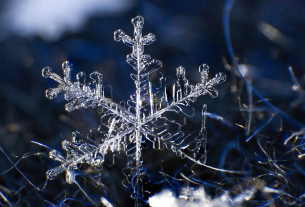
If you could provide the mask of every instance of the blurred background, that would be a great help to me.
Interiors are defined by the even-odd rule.
[[[223,117],[227,121],[227,125],[213,119],[208,119],[208,164],[219,167],[219,155],[224,149],[227,143],[234,143],[232,157],[236,156],[255,160],[253,152],[260,151],[253,137],[253,143],[244,143],[249,136],[266,124],[274,110],[259,102],[260,99],[253,95],[253,105],[262,110],[253,117],[253,126],[250,134],[245,135],[245,130],[236,125],[245,126],[247,115],[242,113],[242,104],[248,105],[248,97],[245,86],[234,71],[224,39],[223,16],[225,0],[205,0],[201,1],[189,0],[170,1],[162,0],[86,0],[28,0],[18,1],[0,0],[0,145],[13,162],[17,162],[25,153],[42,153],[21,160],[18,166],[25,176],[39,188],[43,187],[45,180],[45,172],[59,163],[48,160],[48,149],[30,142],[37,141],[60,151],[62,139],[70,139],[72,131],[77,130],[85,134],[92,128],[96,128],[99,124],[100,109],[79,110],[69,113],[64,110],[65,101],[62,95],[51,101],[45,97],[45,90],[56,85],[53,80],[45,79],[41,76],[41,69],[49,65],[57,74],[62,75],[61,63],[68,60],[73,63],[72,80],[77,72],[84,71],[87,75],[94,71],[102,72],[104,84],[113,86],[113,99],[118,102],[128,100],[130,94],[134,93],[134,85],[129,76],[133,69],[126,63],[126,55],[132,52],[130,48],[113,40],[113,32],[120,28],[132,37],[133,28],[129,20],[138,15],[144,16],[145,21],[143,34],[152,33],[156,35],[158,41],[145,48],[147,54],[163,62],[162,75],[175,77],[177,67],[181,65],[186,68],[186,76],[192,85],[201,82],[197,67],[203,63],[210,65],[210,77],[221,71],[229,77],[226,83],[218,86],[219,96],[216,100],[206,97],[198,99],[194,106],[199,114],[203,103],[208,104],[208,111]],[[290,1],[282,0],[257,1],[243,0],[236,0],[231,12],[230,29],[232,45],[242,73],[263,96],[278,108],[290,116],[295,121],[305,125],[305,112],[303,93],[305,78],[305,20],[304,16],[305,2],[301,0]],[[77,192],[77,188],[70,190],[71,186],[65,185],[63,176],[57,181],[50,181],[44,191],[36,191],[15,168],[7,172],[12,166],[4,153],[0,153],[1,166],[0,171],[0,190],[18,206],[24,206],[28,203],[32,206],[46,205],[45,199],[57,205],[67,197],[74,197],[67,192]],[[105,168],[105,178],[110,175],[118,181],[103,181],[105,185],[99,192],[101,196],[105,196],[116,206],[125,206],[124,202],[134,202],[129,198],[130,192],[121,185],[123,177],[121,171],[126,162],[117,158],[118,167]],[[276,153],[283,154],[289,150],[283,148],[284,139],[300,128],[293,123],[278,116],[271,127],[262,133],[272,143],[279,142]],[[288,69],[289,65],[293,68],[295,76],[300,84],[300,90],[293,90],[294,83]],[[176,157],[161,157],[154,167],[157,175],[163,160],[172,159]],[[206,179],[221,181],[221,175],[216,176],[209,170]],[[159,191],[163,186],[150,188],[152,193]],[[174,173],[179,167],[175,169],[168,169],[167,173]],[[294,190],[296,198],[303,191]],[[258,176],[261,172],[256,170],[251,176]],[[0,197],[1,205],[7,204]],[[297,171],[291,170],[292,175]]]

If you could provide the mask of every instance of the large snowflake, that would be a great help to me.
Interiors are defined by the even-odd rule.
[[[105,92],[108,88],[103,86],[103,76],[98,72],[90,73],[90,81],[86,83],[86,76],[82,71],[76,75],[76,82],[71,82],[71,76],[72,65],[68,62],[63,63],[63,78],[52,72],[51,67],[45,67],[42,71],[43,77],[55,80],[59,85],[46,91],[46,96],[50,99],[54,99],[59,93],[64,92],[65,99],[70,102],[66,104],[66,110],[70,112],[77,109],[92,107],[103,107],[102,123],[97,131],[100,139],[93,142],[90,136],[81,140],[79,132],[73,132],[72,141],[64,140],[61,147],[68,153],[65,157],[55,150],[50,151],[49,157],[60,162],[60,166],[47,171],[47,179],[53,179],[62,172],[66,172],[66,181],[71,184],[76,182],[75,177],[80,165],[87,165],[98,168],[103,166],[105,155],[109,152],[125,152],[130,159],[127,166],[131,171],[129,180],[133,187],[136,197],[142,197],[141,175],[142,163],[141,155],[143,142],[151,142],[154,149],[168,148],[183,158],[187,158],[200,165],[205,165],[206,157],[206,151],[205,115],[206,105],[203,105],[203,116],[201,129],[190,134],[183,131],[184,121],[175,117],[175,115],[184,116],[194,116],[194,111],[190,104],[195,101],[197,97],[208,94],[213,98],[217,97],[218,93],[214,86],[225,81],[226,77],[223,73],[219,73],[212,79],[208,79],[209,67],[204,64],[198,67],[202,82],[192,86],[185,76],[185,69],[181,66],[176,69],[177,80],[163,78],[159,70],[162,66],[161,62],[144,53],[144,46],[151,44],[155,41],[155,35],[150,33],[142,37],[142,31],[144,20],[140,15],[130,20],[134,27],[134,38],[127,35],[121,30],[114,31],[114,41],[121,41],[132,49],[132,53],[127,55],[127,63],[131,65],[134,70],[131,77],[135,85],[135,94],[130,95],[130,99],[126,102],[115,103],[110,97],[106,97]],[[157,83],[153,82],[153,77],[157,77]]]

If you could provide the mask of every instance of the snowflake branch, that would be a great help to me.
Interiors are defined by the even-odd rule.
[[[69,112],[78,109],[82,107],[86,108],[91,107],[93,108],[98,106],[102,107],[106,109],[115,115],[123,119],[128,123],[134,123],[135,117],[134,115],[120,105],[112,101],[104,96],[102,81],[102,74],[95,72],[90,74],[91,81],[85,84],[86,78],[83,72],[78,73],[76,77],[77,81],[73,83],[70,80],[70,72],[72,69],[72,65],[67,61],[62,64],[64,75],[64,79],[55,73],[53,73],[51,67],[45,67],[42,71],[43,77],[52,79],[59,83],[58,87],[50,89],[46,91],[46,98],[53,99],[57,97],[57,95],[63,91],[65,91],[65,99],[69,101],[72,100],[71,102],[67,103],[65,108]]]
[[[187,101],[192,101],[199,96],[209,94],[212,98],[216,98],[218,95],[218,91],[213,87],[215,86],[222,83],[226,80],[226,76],[222,73],[217,73],[214,78],[207,82],[205,77],[202,79],[202,83],[198,83],[195,87],[193,85],[191,88],[191,92],[187,96],[183,97],[175,102],[173,102],[168,106],[162,109],[147,117],[143,123],[144,124],[145,124],[159,117],[164,113],[168,111],[175,111],[173,107],[177,107],[180,104],[186,103],[188,105]]]

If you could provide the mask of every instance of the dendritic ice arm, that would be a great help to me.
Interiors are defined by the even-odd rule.
[[[132,38],[119,29],[114,34],[115,41],[121,41],[131,48],[132,46],[132,53],[127,56],[127,63],[131,65],[136,72],[136,74],[131,74],[131,78],[134,80],[136,90],[135,94],[131,95],[130,99],[127,103],[129,107],[128,110],[135,114],[135,128],[134,132],[130,137],[129,142],[127,145],[128,150],[127,154],[131,157],[135,164],[128,164],[129,168],[133,170],[132,174],[136,175],[131,182],[135,186],[134,190],[136,195],[137,203],[139,202],[139,197],[142,197],[143,190],[140,184],[141,183],[139,174],[142,163],[141,159],[142,147],[141,148],[142,140],[142,135],[143,122],[145,122],[145,118],[149,112],[153,113],[153,104],[151,85],[149,81],[151,74],[156,73],[162,66],[161,61],[153,59],[152,61],[150,55],[144,54],[144,46],[151,44],[155,41],[155,36],[152,34],[142,36],[142,30],[144,23],[144,17],[138,16],[133,18],[131,22],[134,26],[134,38]]]
[[[201,75],[201,83],[198,83],[196,86],[190,85],[185,76],[185,70],[182,66],[177,68],[177,80],[170,86],[172,96],[170,101],[166,94],[167,90],[165,86],[163,101],[165,99],[164,108],[160,107],[160,109],[153,113],[144,120],[143,121],[142,133],[146,136],[147,140],[151,141],[155,149],[162,149],[165,147],[171,150],[181,157],[189,159],[200,165],[205,165],[206,159],[206,145],[205,116],[207,107],[205,104],[202,109],[202,126],[200,131],[189,133],[185,133],[183,130],[183,124],[174,119],[169,119],[165,114],[168,112],[181,113],[187,116],[193,116],[194,114],[193,108],[190,106],[190,102],[194,102],[198,96],[209,94],[209,95],[214,98],[218,96],[218,91],[213,87],[226,81],[226,76],[222,73],[215,74],[215,77],[210,80],[208,78],[209,67],[204,64],[199,67],[199,71]]]
[[[180,90],[176,90],[178,84],[175,84],[172,86],[173,90],[172,95],[173,93],[173,101],[169,104],[166,97],[165,98],[167,107],[161,109],[155,113],[146,118],[144,123],[142,124],[145,124],[159,117],[164,113],[168,111],[179,111],[183,110],[178,106],[186,105],[184,106],[189,106],[190,101],[194,102],[198,96],[209,94],[212,98],[216,98],[218,95],[218,91],[213,87],[215,86],[222,83],[226,81],[226,75],[222,73],[219,73],[215,75],[215,77],[210,80],[208,80],[208,76],[209,68],[206,64],[202,64],[199,68],[199,72],[201,73],[201,83],[196,84],[196,86],[190,85],[185,85],[185,91],[183,94]],[[179,72],[179,76],[182,76],[186,83],[187,78],[186,80],[185,76],[185,71],[182,72],[184,73]],[[181,67],[180,67],[176,69],[181,71]]]
[[[133,48],[133,49],[132,53],[127,55],[127,63],[131,65],[138,73],[139,74],[132,75],[132,76],[135,81],[139,78],[145,77],[146,76],[154,72],[160,68],[162,67],[162,62],[153,58],[152,61],[150,55],[146,54],[144,54],[144,46],[150,45],[151,44],[156,41],[155,35],[150,33],[144,36],[142,36],[142,30],[144,23],[144,18],[140,16],[136,16],[138,17],[133,18],[131,22],[134,26],[134,39],[129,36],[125,34],[125,32],[120,29],[114,32],[114,40],[118,42],[121,41],[127,45],[128,46]],[[155,69],[151,70],[150,67],[151,67],[155,65]],[[147,71],[147,72],[143,74],[141,72],[143,71]]]
[[[134,119],[134,115],[128,112],[122,105],[112,102],[111,97],[105,97],[105,88],[107,88],[103,86],[102,74],[96,71],[90,74],[90,81],[86,83],[86,74],[82,72],[77,73],[76,78],[77,81],[73,83],[71,81],[71,76],[72,64],[67,61],[62,64],[63,74],[64,72],[64,79],[55,73],[53,73],[51,67],[45,67],[42,71],[42,77],[53,79],[60,84],[55,88],[48,89],[46,92],[46,97],[50,99],[56,98],[58,94],[64,91],[65,95],[64,96],[66,100],[70,102],[65,105],[66,111],[70,112],[77,109],[82,108],[86,108],[91,107],[93,108],[98,106],[102,107],[110,113],[123,118],[125,122],[132,123]]]
[[[75,181],[76,172],[81,164],[86,164],[92,167],[101,168],[104,162],[105,157],[108,151],[114,152],[118,152],[125,151],[125,136],[126,136],[134,131],[133,127],[125,130],[124,132],[113,135],[103,140],[101,144],[94,143],[90,144],[84,141],[84,137],[78,132],[72,132],[72,141],[64,140],[62,143],[62,147],[67,153],[66,157],[62,156],[58,151],[54,149],[49,152],[49,157],[52,159],[61,163],[61,165],[52,169],[48,170],[46,174],[47,175],[47,179],[51,180],[57,177],[60,173],[66,172],[66,182],[72,185]]]

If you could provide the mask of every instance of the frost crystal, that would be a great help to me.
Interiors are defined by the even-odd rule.
[[[191,86],[185,76],[186,72],[182,65],[176,69],[177,80],[163,78],[162,74],[158,71],[162,66],[162,62],[151,58],[149,54],[144,54],[144,46],[151,44],[157,39],[150,33],[142,37],[142,31],[144,20],[140,15],[130,21],[134,26],[134,38],[127,35],[121,30],[114,31],[114,41],[121,41],[132,48],[132,53],[127,55],[127,63],[131,65],[134,70],[131,77],[135,85],[135,93],[131,95],[127,103],[121,102],[117,104],[111,98],[105,96],[105,90],[109,89],[103,85],[103,75],[97,72],[90,73],[90,81],[86,83],[86,76],[83,72],[77,73],[75,82],[71,82],[71,76],[72,65],[68,61],[62,64],[63,78],[52,72],[51,68],[47,67],[42,70],[43,77],[55,80],[60,85],[46,91],[46,95],[49,99],[53,99],[60,93],[64,91],[65,99],[70,102],[66,104],[65,109],[70,112],[79,108],[98,107],[103,107],[102,123],[96,132],[100,140],[96,142],[92,139],[93,131],[86,138],[74,131],[72,141],[63,140],[62,147],[67,153],[66,158],[54,149],[49,154],[50,158],[60,162],[60,166],[47,171],[47,179],[53,179],[62,172],[66,172],[66,181],[70,184],[75,183],[76,172],[83,163],[93,167],[102,167],[105,155],[109,152],[124,152],[131,159],[126,168],[130,169],[129,181],[133,187],[135,198],[143,197],[141,181],[143,174],[141,154],[143,142],[151,142],[154,149],[168,148],[183,158],[187,158],[200,165],[204,165],[206,160],[206,148],[205,117],[206,105],[203,105],[202,114],[202,128],[196,133],[187,134],[183,132],[184,122],[172,118],[174,113],[186,116],[194,116],[194,111],[189,102],[195,102],[197,97],[208,94],[213,98],[217,97],[219,92],[213,87],[226,81],[226,77],[223,73],[219,73],[213,78],[208,80],[209,67],[205,64],[199,66],[199,72],[201,76],[201,82]],[[159,80],[157,84],[152,82],[152,78],[157,76]]]
[[[211,196],[207,195],[203,187],[202,187],[198,189],[187,188],[183,188],[180,190],[180,194],[178,198],[174,196],[174,194],[169,190],[165,190],[151,197],[150,197],[148,201],[151,207],[161,207],[165,206],[170,207],[225,207],[243,207],[243,202],[248,200],[252,198],[257,190],[253,187],[239,195],[234,198],[231,197],[228,192],[225,192],[221,195],[212,199]]]

